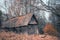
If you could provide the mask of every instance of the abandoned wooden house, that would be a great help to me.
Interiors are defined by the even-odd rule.
[[[2,28],[10,28],[11,31],[13,28],[15,28],[17,32],[23,31],[21,32],[25,33],[34,34],[38,34],[38,22],[36,18],[37,18],[35,15],[30,13],[31,14],[28,14],[14,18],[11,19],[7,21],[3,24]]]

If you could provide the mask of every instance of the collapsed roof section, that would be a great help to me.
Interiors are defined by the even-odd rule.
[[[37,22],[34,15],[30,13],[23,16],[21,16],[14,18],[13,18],[5,22],[2,27],[16,27],[23,26],[27,26],[29,24],[37,24]]]

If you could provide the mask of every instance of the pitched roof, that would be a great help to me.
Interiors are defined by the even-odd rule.
[[[31,18],[30,23],[29,21],[29,25],[33,24],[37,24],[37,20],[35,15],[34,14]]]
[[[37,24],[35,20],[34,19],[32,20],[31,21],[32,17],[34,18],[33,14],[29,13],[30,14],[26,14],[26,15],[14,18],[11,19],[7,21],[2,25],[5,25],[1,27],[16,27],[23,26],[27,26],[29,24]]]

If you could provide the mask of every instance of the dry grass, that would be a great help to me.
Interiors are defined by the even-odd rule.
[[[32,35],[24,34],[19,34],[11,32],[7,32],[3,31],[1,32],[0,33],[0,40],[58,40],[58,37],[56,37],[48,35],[46,37],[42,38],[44,35],[40,35],[36,34]]]

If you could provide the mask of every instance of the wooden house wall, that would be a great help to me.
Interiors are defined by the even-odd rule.
[[[38,30],[38,25],[30,25],[22,27],[18,28],[15,29],[17,29],[17,33],[22,33],[33,34],[38,34],[39,33]],[[19,30],[20,30],[20,31],[19,32]]]
[[[21,33],[26,34],[24,33],[31,34],[38,34],[39,33],[38,30],[38,25],[26,25],[28,26],[24,26],[20,27],[22,26],[18,27],[16,27],[6,28],[8,27],[4,28],[0,28],[0,32],[2,30],[7,31],[11,31],[17,33]]]

